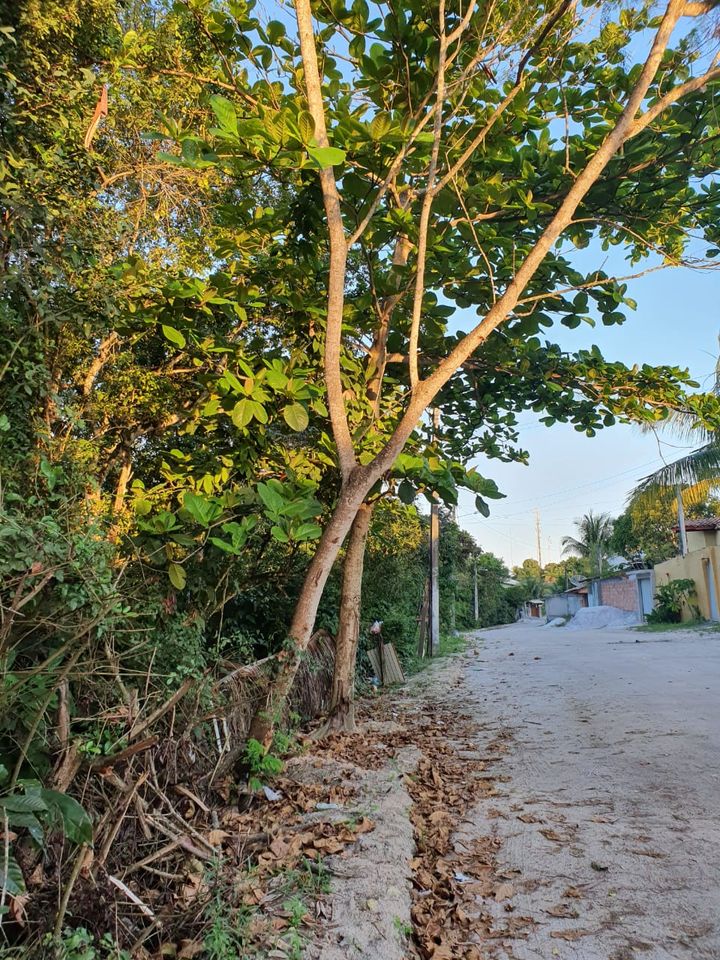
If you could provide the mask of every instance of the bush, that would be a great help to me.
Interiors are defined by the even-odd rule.
[[[683,605],[688,605],[695,614],[699,615],[698,608],[690,602],[696,595],[695,581],[689,579],[675,579],[658,587],[656,591],[656,607],[647,616],[647,623],[677,623],[681,621]]]

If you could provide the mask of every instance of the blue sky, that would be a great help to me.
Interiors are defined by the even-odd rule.
[[[689,441],[664,431],[658,435],[644,434],[637,427],[621,425],[605,429],[590,439],[567,425],[543,426],[531,412],[520,417],[520,442],[530,453],[529,466],[477,460],[479,471],[495,479],[507,499],[491,503],[491,516],[486,520],[474,511],[472,497],[462,494],[457,513],[460,525],[472,534],[483,549],[504,558],[509,565],[517,564],[527,557],[536,557],[535,509],[540,511],[542,563],[561,559],[560,537],[574,533],[573,521],[589,509],[618,515],[633,484],[665,461],[671,461],[691,447]],[[548,337],[570,351],[597,343],[606,358],[631,363],[670,364],[688,368],[693,376],[706,390],[712,388],[720,328],[720,272],[685,268],[669,268],[628,282],[628,293],[639,305],[622,326],[609,327],[583,325],[575,331],[559,326],[548,332]],[[590,265],[620,274],[627,272],[620,256],[606,263],[606,253],[588,251],[577,255],[584,270]]]

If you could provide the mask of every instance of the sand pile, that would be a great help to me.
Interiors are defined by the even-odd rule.
[[[567,629],[592,629],[619,628],[637,625],[640,621],[638,614],[622,610],[613,606],[600,605],[596,606],[581,608],[577,612],[567,624]]]

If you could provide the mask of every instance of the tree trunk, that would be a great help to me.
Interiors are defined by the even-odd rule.
[[[273,728],[278,718],[291,687],[303,653],[306,649],[313,631],[317,610],[327,580],[344,541],[373,482],[364,472],[358,471],[350,476],[341,493],[338,504],[322,536],[305,578],[295,609],[285,648],[277,657],[275,673],[270,682],[264,704],[255,714],[247,738],[256,740],[268,748],[272,739]]]
[[[125,497],[132,472],[131,450],[126,446],[122,453],[120,470],[114,498],[113,509],[114,518],[117,519],[123,507]]]
[[[359,637],[359,628],[362,592],[362,583],[365,552],[374,506],[364,502],[357,513],[351,529],[343,570],[343,579],[340,604],[339,628],[336,643],[334,670],[328,719],[318,735],[322,736],[333,731],[355,732],[354,697],[354,679]]]

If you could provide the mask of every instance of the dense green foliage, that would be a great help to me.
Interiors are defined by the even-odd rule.
[[[178,777],[214,768],[217,732],[210,722],[237,705],[219,680],[242,666],[287,650],[288,626],[316,545],[337,506],[341,482],[323,364],[326,351],[328,244],[317,171],[336,168],[347,229],[372,214],[349,255],[340,357],[342,398],[358,464],[371,465],[401,419],[409,398],[410,291],[418,269],[419,183],[432,160],[429,107],[436,84],[436,6],[409,3],[401,10],[316,4],[331,144],[318,146],[295,35],[283,7],[274,21],[245,1],[34,0],[1,4],[0,75],[0,788],[8,798],[44,790],[35,812],[15,809],[13,825],[37,838],[59,825],[48,809],[82,782],[97,827],[117,798],[96,771],[149,734],[175,747],[193,741],[193,767],[174,767]],[[563,194],[601,142],[635,79],[632,45],[653,23],[647,8],[617,10],[594,36],[569,38],[574,23],[566,5],[551,31],[538,30],[546,11],[510,2],[486,7],[482,33],[498,40],[482,71],[466,46],[450,62],[443,177],[428,241],[419,366],[426,375],[461,341],[455,311],[486,315],[555,212]],[[527,408],[591,435],[617,421],[661,421],[671,407],[689,409],[695,422],[717,419],[717,397],[698,394],[686,371],[607,361],[597,347],[570,353],[546,338],[552,325],[620,324],[634,307],[624,279],[576,268],[569,248],[556,246],[544,261],[502,332],[451,375],[436,398],[443,417],[436,435],[420,417],[404,447],[367,494],[377,501],[365,564],[361,636],[377,618],[408,664],[414,659],[427,575],[427,523],[414,502],[438,498],[450,509],[466,487],[484,516],[500,493],[476,459],[525,460],[516,424]],[[574,247],[624,245],[632,263],[656,254],[678,263],[693,231],[713,258],[719,236],[713,98],[700,90],[632,139],[589,193],[566,236]],[[445,632],[474,627],[475,578],[481,627],[512,619],[531,582],[506,590],[507,570],[443,514],[441,618]],[[648,99],[687,77],[697,54],[691,36],[669,51]],[[337,629],[340,570],[334,566],[316,626]],[[465,147],[512,90],[512,107],[460,167]],[[60,833],[84,845],[88,823],[69,798]],[[60,889],[73,868],[48,844],[47,873]],[[405,162],[371,211],[372,195],[400,150]],[[106,931],[79,928],[64,940],[78,950]],[[30,929],[47,929],[46,900],[30,905]],[[503,58],[527,71],[527,83],[504,75]],[[564,571],[545,569],[545,580],[561,585]]]

